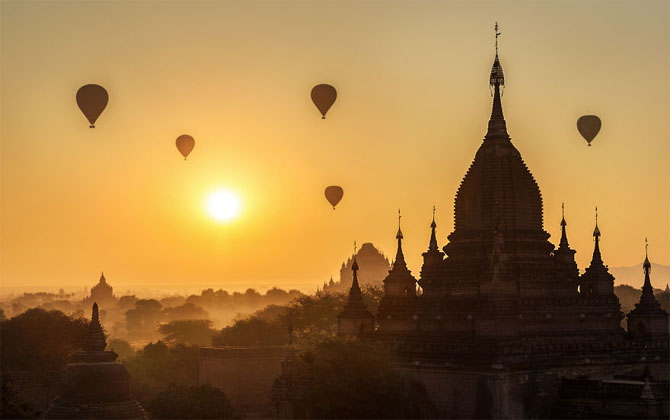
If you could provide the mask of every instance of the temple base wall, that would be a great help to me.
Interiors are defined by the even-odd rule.
[[[399,364],[397,368],[425,385],[429,397],[435,406],[437,417],[459,419],[489,418],[504,419],[550,418],[558,401],[561,378],[575,378],[582,376],[597,378],[611,378],[618,374],[628,374],[646,365],[632,364],[614,364],[571,366],[533,370],[516,370],[497,367],[474,369],[444,365],[416,364]],[[661,361],[647,364],[656,378],[667,378],[668,364]]]
[[[237,409],[244,413],[247,418],[274,418],[274,410],[270,396],[270,391],[275,379],[281,375],[281,363],[287,350],[283,347],[250,347],[246,348],[232,347],[221,347],[219,348],[201,348],[199,362],[199,384],[207,383],[223,391]]]

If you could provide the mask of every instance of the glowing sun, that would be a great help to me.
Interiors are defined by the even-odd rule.
[[[237,217],[241,208],[241,203],[238,197],[232,192],[224,190],[217,190],[210,195],[207,200],[206,206],[209,213],[212,218],[218,221],[229,221]]]

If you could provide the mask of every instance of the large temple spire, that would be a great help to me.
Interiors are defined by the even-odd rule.
[[[496,137],[509,138],[506,128],[502,107],[501,98],[505,84],[503,71],[498,54],[498,38],[501,34],[498,30],[498,25],[496,21],[495,27],[496,53],[490,76],[490,89],[492,90],[493,100],[492,113],[488,125],[487,139]]]

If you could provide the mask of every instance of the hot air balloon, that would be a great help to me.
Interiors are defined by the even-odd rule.
[[[95,122],[107,105],[109,97],[107,91],[102,86],[95,84],[88,84],[81,87],[76,94],[76,101],[80,109],[90,123],[90,128],[95,128]]]
[[[195,141],[193,137],[189,135],[184,134],[179,136],[176,140],[176,146],[179,151],[184,157],[184,160],[190,154],[193,149],[195,145]]]
[[[580,133],[584,138],[587,142],[590,148],[592,141],[601,129],[601,121],[599,117],[594,115],[586,115],[579,118],[577,122],[577,127]]]
[[[325,190],[325,196],[330,203],[335,210],[335,206],[339,203],[343,196],[343,189],[339,186],[328,186]]]
[[[332,86],[328,84],[319,84],[312,89],[311,93],[311,97],[313,102],[321,113],[322,115],[322,119],[325,119],[325,115],[331,107],[335,101],[337,97],[337,93],[336,89]]]

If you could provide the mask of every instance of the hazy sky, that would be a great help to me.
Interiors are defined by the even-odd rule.
[[[428,247],[431,206],[436,205],[440,247],[453,227],[453,199],[458,186],[484,136],[491,105],[488,78],[494,54],[493,22],[500,23],[500,55],[507,82],[503,102],[509,132],[543,193],[545,228],[557,244],[561,204],[565,200],[570,241],[582,270],[591,258],[595,204],[599,209],[603,257],[610,266],[638,264],[644,257],[644,236],[649,236],[651,262],[670,264],[669,168],[670,78],[669,2],[665,1],[383,2],[362,1],[98,2],[1,1],[1,287],[83,288],[96,282],[101,269],[118,291],[141,287],[163,289],[298,287],[311,290],[336,273],[353,244],[371,241],[393,256],[398,208],[402,208],[405,251],[411,270],[418,276],[422,253]],[[74,102],[77,89],[88,82],[106,86],[111,100],[92,130]],[[224,224],[213,221],[204,208],[208,195],[221,187],[236,191],[244,205],[239,219]],[[323,121],[308,97],[312,85],[329,82],[338,89],[338,100]],[[604,126],[589,148],[576,131],[576,119],[583,114],[599,114]],[[322,189],[331,184],[342,185],[346,194],[335,212],[325,200]],[[192,134],[197,146],[185,162],[173,144],[179,134]]]

